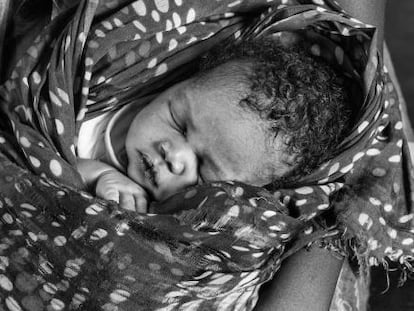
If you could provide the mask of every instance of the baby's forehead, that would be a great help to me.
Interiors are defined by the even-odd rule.
[[[242,131],[243,129],[242,125],[248,122],[250,127],[260,128],[261,136],[255,138],[261,140],[270,139],[274,138],[274,132],[270,131],[271,126],[268,121],[264,120],[258,111],[243,104],[243,101],[251,94],[250,86],[247,82],[248,79],[246,71],[241,72],[231,71],[237,65],[231,64],[223,64],[220,69],[216,68],[212,71],[201,74],[188,80],[182,87],[177,89],[175,96],[188,111],[187,117],[195,122],[209,122],[216,127],[230,128],[230,131],[225,131],[223,135],[229,135],[234,134],[233,126]],[[255,131],[255,135],[259,132]]]
[[[249,78],[253,71],[252,63],[248,61],[240,60],[232,60],[219,65],[213,68],[198,72],[198,73],[192,77],[193,82],[193,86],[208,89],[206,86],[216,86],[217,83],[220,83],[223,87],[227,87],[244,84],[248,82]]]
[[[244,117],[248,117],[259,116],[255,112],[245,110],[240,103],[243,99],[249,95],[249,88],[246,77],[233,74],[231,73],[221,73],[217,74],[213,73],[206,74],[202,74],[191,79],[187,85],[176,93],[176,97],[184,103],[191,110],[194,117],[204,117],[218,113],[222,116],[231,116],[236,113],[240,114]]]

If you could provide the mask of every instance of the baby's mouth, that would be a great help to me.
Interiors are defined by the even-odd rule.
[[[158,175],[152,160],[147,154],[140,152],[139,153],[140,157],[139,158],[140,169],[141,173],[145,180],[149,182],[149,183],[152,187],[157,188],[158,186],[157,177]]]

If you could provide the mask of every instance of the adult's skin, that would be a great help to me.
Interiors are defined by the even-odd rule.
[[[343,263],[343,259],[339,259],[328,251],[317,247],[312,247],[309,251],[301,250],[284,263],[272,282],[267,285],[262,292],[255,311],[268,311],[272,310],[283,311],[320,311],[329,310],[338,277]],[[377,27],[378,31],[378,47],[382,52],[384,33],[384,20],[385,4],[386,0],[336,0],[342,7],[353,16],[365,23],[371,24]]]

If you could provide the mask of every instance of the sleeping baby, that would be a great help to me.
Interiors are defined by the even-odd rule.
[[[257,186],[262,186],[279,180],[293,180],[300,175],[307,174],[323,162],[333,156],[337,144],[343,139],[350,122],[350,106],[343,76],[321,60],[310,55],[301,47],[284,48],[271,38],[249,40],[238,44],[227,44],[211,51],[201,59],[199,72],[191,78],[176,84],[152,99],[144,106],[131,104],[99,122],[104,134],[99,137],[90,138],[86,133],[87,124],[82,125],[79,136],[83,143],[78,144],[78,169],[85,182],[102,198],[119,202],[122,208],[145,212],[150,200],[161,201],[187,187],[206,182],[221,180],[235,180]],[[95,146],[92,151],[83,152],[89,146]]]

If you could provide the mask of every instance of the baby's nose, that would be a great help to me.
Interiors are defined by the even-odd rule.
[[[186,170],[188,170],[194,166],[193,162],[195,157],[192,153],[191,149],[184,146],[173,146],[169,141],[165,141],[160,144],[160,150],[170,172],[176,175],[182,175],[186,173]]]
[[[174,161],[170,163],[170,170],[171,170],[173,174],[180,175],[182,175],[183,174],[185,170],[185,164],[179,161]]]
[[[172,144],[168,142],[163,142],[160,146],[160,151],[163,157],[163,160],[166,165],[160,166],[158,182],[159,182],[158,189],[154,195],[156,200],[162,200],[190,186],[197,184],[198,180],[198,161],[196,155],[188,144],[184,143],[178,143]]]

